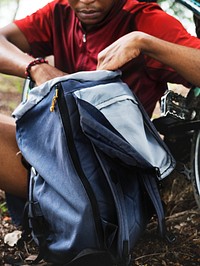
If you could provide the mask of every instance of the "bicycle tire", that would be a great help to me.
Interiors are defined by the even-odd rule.
[[[194,134],[191,151],[191,179],[193,190],[194,196],[198,207],[200,210],[200,130],[199,130],[194,133]]]

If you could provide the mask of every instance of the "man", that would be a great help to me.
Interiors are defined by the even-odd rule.
[[[78,71],[87,70],[103,69],[114,70],[120,68],[122,72],[122,78],[138,96],[149,114],[151,114],[157,101],[166,89],[166,82],[172,82],[181,83],[189,87],[193,84],[200,86],[200,40],[188,34],[178,21],[163,12],[156,3],[140,3],[135,0],[57,0],[50,3],[42,9],[27,18],[17,21],[0,30],[0,72],[23,77],[29,77],[39,85],[48,80],[53,78]],[[0,115],[0,188],[8,192],[26,198],[27,188],[27,172],[21,162],[21,156],[15,140],[15,125],[12,118]],[[54,55],[55,59],[55,68],[42,59],[33,60],[34,58],[47,56]]]

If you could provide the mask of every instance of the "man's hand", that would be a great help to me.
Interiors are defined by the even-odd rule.
[[[99,53],[98,57],[98,61],[97,70],[115,70],[121,67],[142,53],[172,68],[189,82],[194,85],[200,86],[200,49],[193,48],[180,45],[166,41],[150,35],[143,32],[134,31],[122,37],[109,46],[104,50]]]
[[[140,38],[140,34],[142,33],[137,32],[133,32],[131,33],[126,35],[122,37],[109,46],[99,53],[98,58],[98,62],[97,69],[100,70],[114,70],[118,69],[124,65],[128,62],[137,57],[140,53],[139,43],[138,41]]]
[[[43,63],[44,64],[40,64],[33,66],[32,66],[30,71],[31,77],[35,82],[38,86],[45,82],[54,78],[63,76],[67,74],[59,70],[53,66],[49,64]]]

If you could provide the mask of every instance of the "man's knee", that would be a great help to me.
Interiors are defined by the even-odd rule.
[[[19,153],[19,149],[17,145],[16,140],[15,131],[16,133],[14,119],[10,117],[4,115],[0,115],[0,166],[1,164],[0,171],[0,188],[8,192],[18,195],[24,196],[26,195],[27,177],[27,171],[21,162],[21,154]]]

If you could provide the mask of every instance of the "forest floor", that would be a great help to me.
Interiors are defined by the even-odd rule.
[[[171,244],[160,238],[157,232],[157,219],[152,219],[143,235],[136,246],[133,253],[133,266],[200,266],[200,212],[197,207],[193,194],[191,183],[182,175],[175,171],[161,183],[161,195],[163,200],[166,204],[166,222],[168,230],[174,234],[177,239]],[[33,243],[28,243],[23,247],[11,247],[3,242],[5,235],[19,229],[14,226],[11,221],[8,213],[6,209],[4,192],[0,191],[0,266],[19,265],[28,265],[28,261],[32,259],[36,254],[37,249]],[[10,115],[16,106],[20,103],[21,97],[21,91],[23,80],[0,75],[0,112]],[[18,259],[18,263],[12,263],[12,259]],[[45,264],[37,264],[40,265],[47,265]]]

